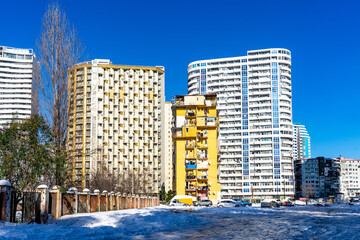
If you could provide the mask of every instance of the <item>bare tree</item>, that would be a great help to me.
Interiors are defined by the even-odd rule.
[[[84,50],[83,46],[74,27],[68,21],[64,12],[62,11],[57,3],[52,3],[47,6],[47,9],[43,17],[41,33],[37,43],[36,53],[40,68],[34,79],[39,85],[39,100],[40,112],[47,120],[52,127],[56,146],[61,147],[65,146],[66,141],[68,100],[68,93],[67,70],[75,64],[81,56]]]
[[[74,27],[68,21],[64,12],[62,11],[57,3],[54,2],[49,4],[43,17],[41,33],[36,46],[36,58],[35,65],[38,65],[34,74],[34,81],[39,93],[39,113],[43,115],[51,127],[54,138],[54,149],[55,153],[58,157],[57,169],[60,169],[55,174],[55,184],[61,185],[63,179],[60,171],[64,166],[66,157],[65,150],[68,114],[68,93],[67,70],[78,61],[84,50],[83,46]]]
[[[89,184],[91,190],[99,189],[101,191],[105,190],[119,192],[123,193],[142,194],[146,194],[148,185],[144,179],[143,174],[139,174],[133,171],[129,171],[122,175],[120,175],[110,170],[104,162],[99,162],[95,171],[91,175],[90,179]]]

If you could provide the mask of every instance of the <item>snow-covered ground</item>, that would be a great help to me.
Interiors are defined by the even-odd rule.
[[[49,225],[0,223],[0,239],[249,239],[342,239],[360,239],[360,206],[338,205],[327,207],[308,206],[300,207],[283,207],[275,209],[263,209],[258,207],[226,208],[172,208],[165,206],[151,208],[126,210],[86,214],[80,214],[64,216],[59,220],[53,220]]]

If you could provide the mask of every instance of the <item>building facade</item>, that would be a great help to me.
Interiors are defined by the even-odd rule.
[[[164,69],[160,67],[150,67],[115,65],[108,60],[94,60],[92,61],[78,64],[69,69],[69,111],[67,145],[70,158],[69,161],[73,168],[73,181],[76,186],[83,188],[87,187],[92,174],[99,164],[104,164],[111,170],[121,176],[132,173],[143,178],[147,188],[147,192],[157,193],[160,186],[159,177],[160,173],[159,169],[161,149],[160,134],[160,124],[163,120],[161,114],[164,101]]]
[[[161,140],[162,144],[161,155],[161,183],[163,188],[167,193],[169,190],[173,190],[173,151],[172,144],[173,146],[172,139],[172,122],[173,118],[172,113],[172,102],[165,102],[163,110],[164,121],[161,125],[162,130],[161,132],[162,136]]]
[[[203,200],[208,199],[214,202],[220,197],[220,187],[217,176],[217,161],[218,157],[217,138],[218,120],[216,106],[216,95],[212,94],[206,95],[182,96],[176,96],[175,102],[173,107],[174,123],[173,131],[175,168],[175,190],[177,195],[187,195],[192,196],[198,200]]]
[[[33,87],[33,63],[34,55],[32,49],[24,49],[2,46],[0,46],[0,92],[1,96],[0,101],[0,128],[15,118],[20,120],[29,117],[34,109],[34,103],[37,99],[37,92],[35,87]]]
[[[274,48],[261,50],[248,51],[247,56],[196,61],[188,64],[188,94],[194,94],[217,93],[217,106],[219,113],[219,148],[220,152],[219,167],[219,175],[222,198],[280,197],[284,195],[289,196],[294,195],[293,166],[292,155],[293,145],[292,100],[291,77],[291,52],[285,49]]]
[[[307,198],[329,198],[331,197],[338,198],[340,191],[340,166],[336,160],[337,159],[332,158],[316,157],[318,158],[300,159],[294,161],[295,169],[296,188],[296,192],[295,197],[298,198],[302,197]]]
[[[310,136],[307,131],[305,126],[304,125],[294,124],[294,135],[293,154],[293,159],[311,158],[311,147]]]
[[[335,159],[340,166],[340,190],[342,198],[342,200],[346,202],[351,198],[356,197],[360,197],[360,159],[353,159],[341,157]]]

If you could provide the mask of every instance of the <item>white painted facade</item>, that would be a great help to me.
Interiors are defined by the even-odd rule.
[[[161,162],[161,182],[163,186],[164,184],[165,191],[168,192],[169,190],[173,190],[173,170],[172,151],[173,147],[172,140],[172,131],[171,133],[172,121],[173,117],[172,116],[171,102],[165,102],[164,107],[164,115],[163,113],[164,120],[162,123],[162,141],[161,147],[162,145]]]
[[[272,48],[260,50],[248,51],[247,56],[196,61],[188,64],[188,94],[194,94],[217,93],[217,108],[219,112],[219,179],[221,184],[222,198],[253,197],[276,197],[294,195],[294,181],[292,159],[293,141],[292,102],[291,75],[291,52],[285,49]]]
[[[18,119],[24,119],[30,116],[32,111],[32,107],[33,61],[34,55],[32,49],[24,49],[2,46],[0,46],[0,119],[0,127],[9,122],[15,117]]]
[[[341,157],[340,157],[336,159],[338,163],[340,166],[340,191],[342,194],[342,200],[347,201],[352,197],[360,197],[360,159],[352,159]]]

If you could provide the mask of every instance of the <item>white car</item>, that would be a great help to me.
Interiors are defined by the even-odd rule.
[[[231,199],[224,199],[220,200],[217,204],[217,207],[240,207],[241,205],[242,204],[238,202]]]
[[[188,206],[190,205],[181,202],[177,200],[173,200],[169,202],[169,206]]]
[[[295,200],[295,205],[298,206],[305,206],[306,204],[306,202],[304,201],[299,200]]]

